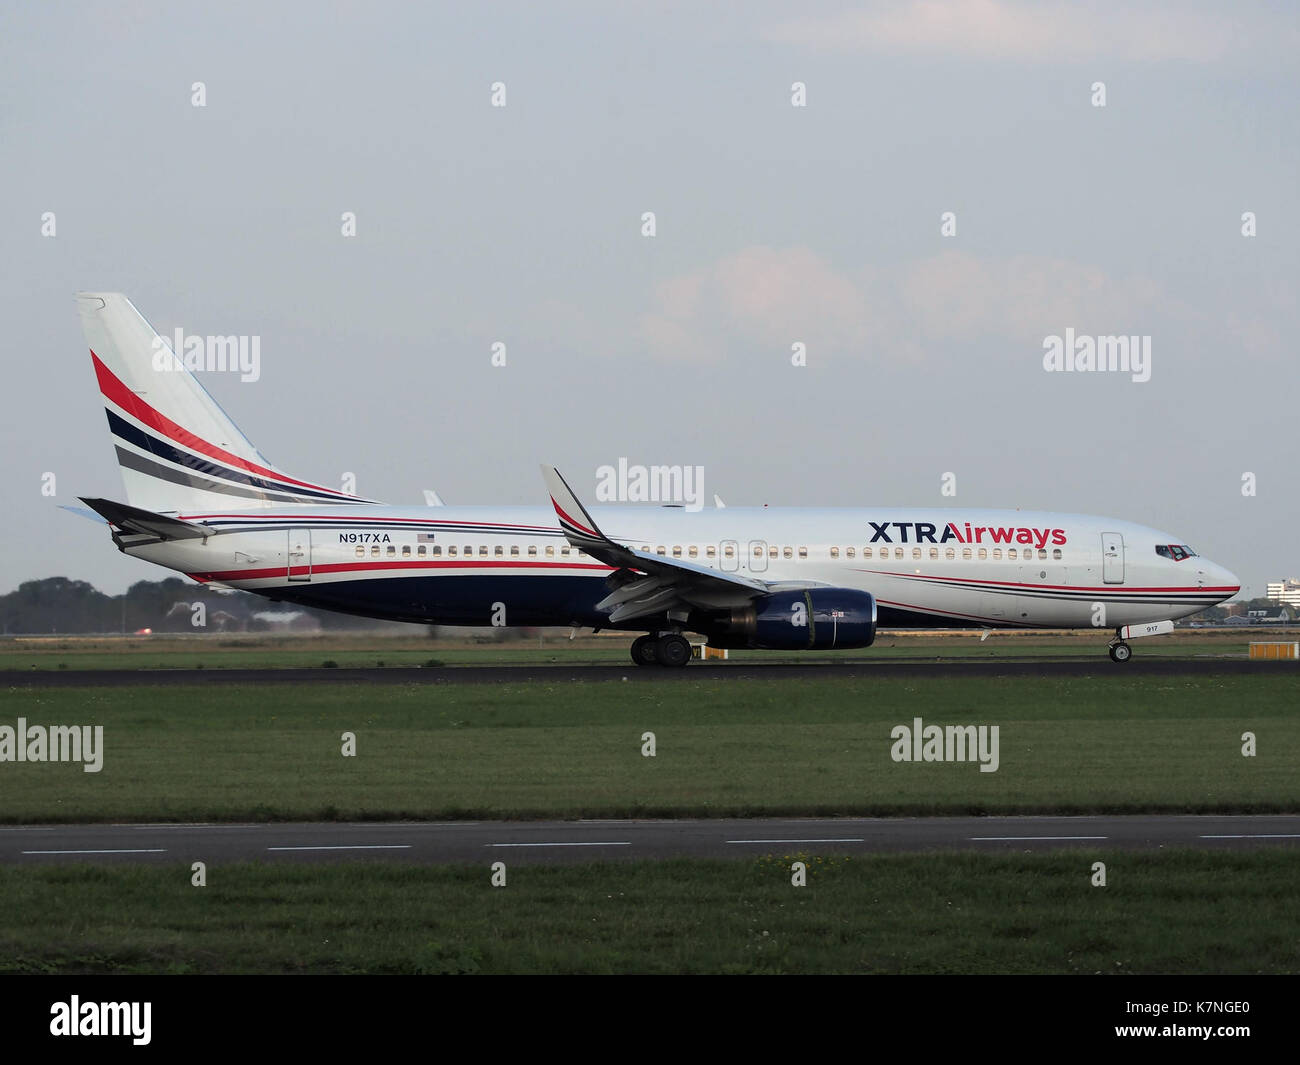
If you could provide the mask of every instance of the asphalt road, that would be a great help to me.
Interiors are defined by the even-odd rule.
[[[222,824],[0,826],[0,863],[29,865],[70,862],[228,862],[254,860],[313,862],[365,859],[394,860],[419,864],[568,862],[618,859],[733,858],[771,854],[852,854],[954,850],[1001,853],[1070,848],[1156,850],[1166,847],[1203,847],[1215,849],[1300,845],[1300,815],[1127,816],[686,820],[424,823]]]
[[[1237,658],[1137,658],[1121,665],[1111,662],[1101,649],[1093,659],[922,659],[796,664],[693,664],[681,669],[644,668],[633,665],[569,666],[564,665],[353,668],[81,670],[0,670],[0,690],[12,687],[103,687],[137,685],[365,683],[369,684],[510,684],[615,681],[670,683],[710,678],[795,679],[897,677],[1102,676],[1158,676],[1268,674],[1284,673],[1300,679],[1300,663],[1292,661],[1255,661]]]

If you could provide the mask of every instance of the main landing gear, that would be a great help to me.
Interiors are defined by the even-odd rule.
[[[684,667],[691,659],[691,648],[689,640],[677,633],[652,634],[638,637],[632,644],[630,650],[632,659],[638,666],[663,666],[677,668]]]
[[[1128,661],[1131,657],[1132,653],[1130,646],[1126,643],[1121,641],[1110,644],[1108,650],[1111,660],[1120,663]]]

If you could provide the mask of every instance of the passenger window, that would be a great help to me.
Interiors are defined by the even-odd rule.
[[[922,556],[921,548],[915,546],[912,550],[912,556],[913,560],[920,560]]]
[[[425,557],[427,553],[427,550],[425,545],[422,544],[417,546],[417,557]]]
[[[929,558],[932,560],[937,560],[939,557],[939,551],[937,547],[930,547],[929,550]]]
[[[409,557],[411,554],[411,550],[410,545],[403,545],[402,548],[401,553],[403,557]]]
[[[371,552],[371,558],[378,558],[380,554],[380,547],[377,545],[372,545]]]
[[[963,560],[970,560],[972,557],[972,552],[970,548],[964,548],[962,552],[962,556]]]
[[[496,545],[494,552],[495,557],[504,557],[504,545]]]
[[[830,547],[830,557],[833,559],[837,559],[839,556],[839,548],[834,546]]]
[[[358,545],[355,550],[355,556],[362,559],[365,555],[365,550],[364,546]]]
[[[1048,556],[1046,549],[1038,549],[1038,556],[1039,560],[1046,560]]]
[[[986,548],[982,547],[978,549],[978,558],[981,560],[986,560],[988,556],[988,552]]]
[[[1054,560],[1061,560],[1062,556],[1062,552],[1059,548],[1055,548],[1052,552],[1052,556]]]
[[[1013,548],[1009,548],[1007,554],[1008,559],[1013,560],[1017,559],[1017,549]]]
[[[706,549],[706,554],[708,558],[712,558],[716,557],[716,548],[710,544]]]
[[[672,557],[676,558],[680,558],[682,555],[682,549],[680,545],[674,545],[672,551]]]
[[[807,558],[808,551],[806,546],[800,546],[798,550],[798,557],[802,559]]]
[[[664,545],[658,545],[656,549],[656,553],[662,556],[666,555],[666,549]]]
[[[945,549],[945,560],[953,560],[955,557],[955,549],[950,547]]]
[[[850,559],[855,558],[855,549],[852,547],[848,547],[846,550],[846,557]]]
[[[994,548],[992,554],[993,560],[1002,560],[1002,549],[998,548]]]
[[[448,557],[457,557],[457,547],[454,545],[448,545]]]
[[[463,549],[463,553],[464,557],[473,557],[473,547],[470,545],[465,545]]]
[[[555,550],[553,545],[547,545],[545,548],[545,555],[549,558],[554,557]]]
[[[387,555],[390,559],[396,557],[396,546],[391,544],[387,546]]]
[[[863,559],[871,559],[873,556],[873,552],[872,548],[868,547],[864,547],[862,553]]]
[[[510,550],[510,555],[512,558],[519,557],[520,553],[519,545],[511,545]]]
[[[487,557],[489,552],[487,545],[479,545],[478,553],[479,557]]]
[[[530,558],[537,556],[537,549],[536,545],[529,545],[527,549],[527,553]]]
[[[768,554],[770,559],[774,559],[778,558],[779,551],[777,547],[771,546],[768,550]]]
[[[728,544],[728,545],[724,547],[724,556],[727,558],[732,558],[735,554],[735,550],[733,545]]]
[[[894,555],[895,559],[899,560],[903,559],[904,555],[903,549],[900,547],[896,547],[894,550]]]
[[[563,546],[561,549],[561,556],[566,557],[570,556],[570,548],[567,546]]]
[[[431,555],[438,558],[441,554],[441,545],[433,545],[430,551]]]
[[[698,557],[698,547],[693,545],[689,547],[688,553],[689,557],[693,559]]]
[[[790,559],[793,557],[793,553],[792,548],[788,547],[783,547],[783,557],[786,559]]]

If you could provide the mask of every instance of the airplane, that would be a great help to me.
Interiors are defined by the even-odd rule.
[[[290,475],[266,460],[123,294],[82,292],[76,298],[125,488],[126,502],[82,498],[108,525],[119,550],[217,587],[242,589],[270,599],[367,617],[444,625],[573,626],[641,632],[629,649],[638,666],[682,667],[693,657],[687,633],[701,634],[712,647],[780,650],[865,648],[888,627],[1057,628],[1109,629],[1112,661],[1129,661],[1131,639],[1171,632],[1174,620],[1226,600],[1240,591],[1239,579],[1174,536],[1128,521],[1077,514],[972,509],[719,507],[693,512],[679,506],[584,506],[557,468],[542,466],[549,506],[392,506]]]

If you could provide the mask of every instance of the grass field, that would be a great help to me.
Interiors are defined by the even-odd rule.
[[[1295,713],[1298,680],[1290,672],[1146,679],[1117,670],[1114,676],[1070,678],[837,678],[760,681],[707,675],[666,685],[563,681],[513,685],[237,685],[52,689],[13,688],[0,692],[0,724],[103,724],[103,771],[86,774],[78,764],[6,763],[0,766],[0,819],[6,822],[446,818],[1134,812],[1293,812],[1300,809],[1300,718]],[[973,763],[897,763],[890,758],[892,727],[919,717],[931,724],[999,725],[1000,766],[985,774]],[[341,756],[342,733],[355,733],[357,757]],[[1242,734],[1256,734],[1257,756],[1242,757]],[[656,757],[642,757],[642,735],[655,732]]]
[[[550,630],[541,640],[431,639],[413,627],[411,635],[322,635],[245,636],[216,634],[133,637],[0,637],[0,670],[88,669],[269,668],[318,667],[330,661],[341,667],[415,667],[436,663],[450,667],[465,665],[626,664],[632,634],[583,635],[572,641]],[[885,633],[868,649],[847,652],[786,654],[777,652],[733,651],[729,660],[745,663],[869,661],[907,659],[1084,657],[1105,660],[1106,634],[1091,631],[1058,633],[1006,631],[993,633],[982,643],[977,632],[959,632],[943,635],[920,632]],[[1135,641],[1135,654],[1142,657],[1196,656],[1245,658],[1250,640],[1297,639],[1296,629],[1278,630],[1224,631],[1182,630],[1171,636]]]
[[[1294,904],[1300,851],[1174,852],[1151,854],[1083,851],[1036,855],[899,855],[841,858],[788,855],[741,861],[683,861],[523,867],[508,871],[506,887],[492,888],[487,867],[427,867],[363,863],[318,866],[246,864],[209,868],[207,888],[192,888],[188,866],[0,868],[0,973],[813,973],[1294,973],[1300,970],[1300,909]],[[789,864],[798,856],[809,864],[807,887],[792,887]],[[1097,859],[1107,862],[1107,887],[1091,886],[1091,867]]]
[[[92,774],[75,764],[0,763],[0,822],[434,819],[566,817],[1133,812],[1292,812],[1300,810],[1300,671],[1147,678],[1122,670],[1089,677],[824,677],[754,681],[704,667],[667,685],[569,681],[491,684],[238,684],[48,688],[17,686],[0,691],[0,723],[104,725],[104,767]],[[1300,971],[1299,849],[1253,851],[1065,851],[1048,854],[778,855],[749,859],[512,866],[506,888],[491,888],[488,868],[383,863],[210,865],[207,888],[191,887],[189,866],[0,866],[0,973],[829,973],[1275,973]],[[625,640],[490,644],[405,638],[205,639],[0,642],[0,669],[348,666],[624,663]],[[1075,657],[1101,654],[1100,638],[1024,634],[990,638],[888,637],[860,658]],[[982,774],[975,763],[894,763],[889,730],[918,716],[930,724],[999,725],[999,770]],[[1178,655],[1244,657],[1247,634],[1150,642]],[[809,862],[808,887],[790,886],[793,859]],[[1107,862],[1108,887],[1091,886],[1093,861]],[[357,757],[341,757],[342,733],[355,733]],[[1258,754],[1242,757],[1242,733],[1255,733]],[[641,756],[644,732],[655,732],[656,757]]]

